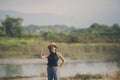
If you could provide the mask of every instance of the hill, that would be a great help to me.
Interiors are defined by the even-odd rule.
[[[7,15],[14,17],[22,17],[24,20],[23,25],[27,26],[28,25],[32,24],[39,25],[52,25],[59,24],[62,25],[60,24],[71,25],[75,25],[76,22],[74,18],[70,16],[66,16],[54,14],[46,13],[38,13],[40,14],[34,13],[24,13],[12,10],[0,10],[0,19],[4,19],[6,16]]]

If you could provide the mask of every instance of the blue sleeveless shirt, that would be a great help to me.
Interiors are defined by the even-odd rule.
[[[57,54],[58,53],[54,53],[52,51],[48,57],[48,64],[46,65],[51,66],[58,66],[58,62],[59,58]]]

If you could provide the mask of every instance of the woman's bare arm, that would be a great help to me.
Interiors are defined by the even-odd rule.
[[[40,58],[43,59],[47,58],[48,56],[49,55],[44,55],[43,50],[43,48],[41,48],[40,53]]]
[[[59,58],[60,58],[62,62],[59,66],[60,69],[66,62],[65,59],[62,55],[63,54],[59,53]]]

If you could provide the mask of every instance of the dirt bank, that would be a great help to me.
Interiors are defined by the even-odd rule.
[[[28,64],[33,63],[46,63],[48,61],[45,59],[0,59],[0,64],[27,64],[30,63]]]
[[[25,77],[27,78],[23,77],[25,78],[16,77],[14,78],[0,78],[0,80],[47,80],[47,78],[45,77]]]

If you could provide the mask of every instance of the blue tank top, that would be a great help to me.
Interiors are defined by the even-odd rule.
[[[59,56],[58,58],[57,53],[54,53],[52,51],[48,57],[48,64],[46,65],[51,66],[58,66],[58,62]]]

